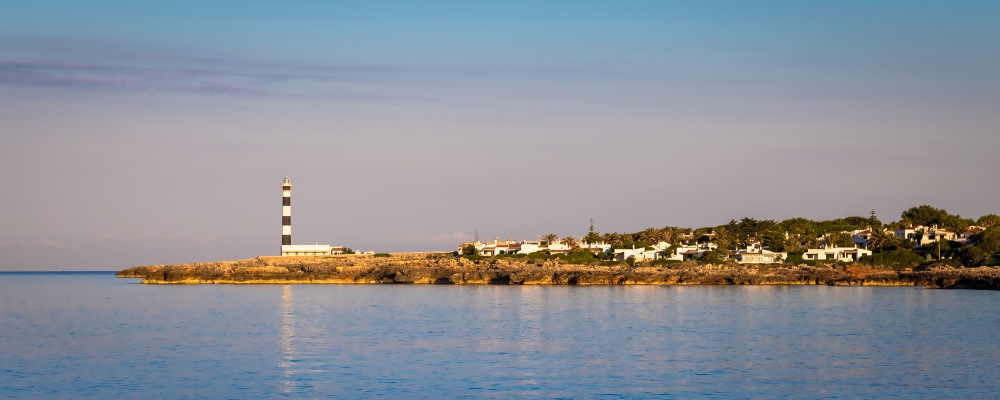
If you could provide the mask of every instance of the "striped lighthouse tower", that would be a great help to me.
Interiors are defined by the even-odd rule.
[[[286,176],[282,185],[282,195],[283,199],[282,210],[282,246],[291,245],[291,205],[290,203],[292,186],[288,177]]]

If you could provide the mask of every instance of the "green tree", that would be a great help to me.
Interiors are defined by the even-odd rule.
[[[901,213],[901,220],[907,220],[916,225],[921,225],[928,226],[934,224],[938,224],[948,216],[947,212],[942,209],[938,209],[928,205],[922,205],[920,206],[913,207]]]
[[[1000,226],[1000,216],[993,214],[989,214],[981,217],[976,221],[976,225],[986,228],[988,228],[996,226]]]
[[[867,224],[867,228],[874,232],[874,231],[883,227],[882,223],[877,217],[876,213],[873,208],[870,213],[870,217],[868,219]]]
[[[763,233],[761,241],[763,245],[772,251],[778,252],[782,252],[786,251],[787,244],[786,233],[781,228],[776,226]]]
[[[889,248],[894,248],[898,246],[898,239],[893,232],[882,228],[875,228],[870,232],[867,244],[869,250],[881,250]]]
[[[938,209],[928,205],[920,205],[922,206],[912,207],[901,214],[901,220],[909,222],[916,225],[921,225],[928,226],[937,225],[943,228],[955,230],[962,230],[974,223],[971,219],[965,219],[958,215],[949,214],[945,209]]]
[[[562,238],[562,243],[566,245],[571,249],[575,249],[575,248],[579,247],[579,242],[574,238],[575,237],[571,235],[566,237]]]
[[[462,249],[462,255],[463,255],[467,256],[476,255],[477,251],[476,247],[474,245],[470,244],[465,246]]]
[[[721,226],[714,229],[713,232],[715,235],[716,244],[723,249],[730,249],[735,247],[735,239],[731,233],[729,229],[724,226]]]
[[[553,244],[557,242],[559,238],[558,234],[550,233],[542,236],[542,240],[544,241],[548,244]]]
[[[857,216],[849,216],[851,217],[843,218],[844,222],[856,229],[861,229],[869,225],[870,218],[868,218]]]
[[[639,233],[639,241],[647,244],[651,244],[656,243],[657,239],[658,239],[659,233],[655,228],[648,228]]]
[[[682,234],[678,228],[674,227],[667,226],[658,230],[658,234],[657,241],[661,241],[665,242],[669,244],[676,244],[679,240]]]
[[[996,253],[1000,248],[1000,226],[994,226],[987,229],[977,236],[976,241],[976,246],[979,247],[988,254]]]
[[[803,218],[793,218],[782,221],[779,225],[786,231],[794,235],[806,235],[814,232],[814,227],[815,223],[813,221]]]
[[[591,244],[600,242],[601,237],[599,233],[594,231],[593,220],[591,218],[590,223],[589,230],[587,234],[583,239],[585,243],[589,243]]]
[[[829,233],[826,239],[828,244],[837,247],[853,247],[854,243],[850,234],[843,232]]]

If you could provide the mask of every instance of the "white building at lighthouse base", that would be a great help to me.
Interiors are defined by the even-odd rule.
[[[332,255],[343,254],[345,250],[343,247],[335,247],[328,245],[323,245],[316,244],[312,245],[281,245],[281,256],[309,256]]]

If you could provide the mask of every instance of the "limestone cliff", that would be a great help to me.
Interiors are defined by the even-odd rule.
[[[651,284],[656,285],[838,285],[861,286],[918,286],[944,288],[1000,289],[1000,268],[931,268],[920,271],[873,270],[855,266],[838,269],[826,267],[788,266],[759,267],[730,265],[726,266],[699,265],[691,262],[666,266],[586,265],[568,264],[553,260],[535,262],[521,259],[487,259],[476,261],[434,254],[406,254],[387,257],[341,256],[319,257],[261,257],[243,260],[187,264],[142,266],[119,271],[117,276],[127,278],[143,278],[143,284],[212,284],[337,283],[345,284],[364,283],[492,284],[591,285]]]

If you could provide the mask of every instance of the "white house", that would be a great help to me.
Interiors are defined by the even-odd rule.
[[[644,247],[630,249],[614,249],[614,258],[618,261],[625,261],[630,257],[634,257],[635,261],[654,260],[660,258],[660,252],[655,249],[648,250]]]
[[[955,240],[956,234],[953,232],[942,229],[936,226],[929,227],[923,226],[908,226],[897,230],[894,232],[897,237],[914,241],[919,245],[923,245],[936,242],[941,239],[950,240]],[[921,236],[920,232],[924,233]]]
[[[552,254],[568,254],[571,250],[570,246],[569,246],[564,243],[560,242],[552,243],[547,245],[544,249],[549,251],[551,255]]]
[[[851,236],[854,243],[859,247],[867,248],[867,244],[870,236],[872,232],[869,228],[864,230],[856,230],[848,232]]]
[[[757,264],[780,263],[787,259],[787,252],[774,252],[762,248],[759,242],[754,242],[749,244],[746,248],[737,252],[735,256],[739,264]]]
[[[610,244],[602,243],[583,243],[580,247],[589,250],[594,253],[609,253],[612,247]]]
[[[860,260],[864,256],[870,256],[872,252],[863,248],[853,247],[828,247],[822,246],[818,249],[808,249],[803,255],[803,259],[808,260],[833,260],[845,262],[851,262]]]
[[[958,233],[953,240],[959,243],[964,244],[969,244],[974,236],[984,231],[986,229],[978,226],[970,226],[962,232]]]
[[[521,249],[521,244],[513,240],[499,241],[498,239],[489,243],[485,243],[484,247],[478,253],[483,256],[492,256],[504,254],[517,254]]]
[[[540,251],[543,251],[547,249],[547,246],[541,245],[539,241],[535,241],[523,240],[520,244],[520,250],[518,254],[529,254]]]

